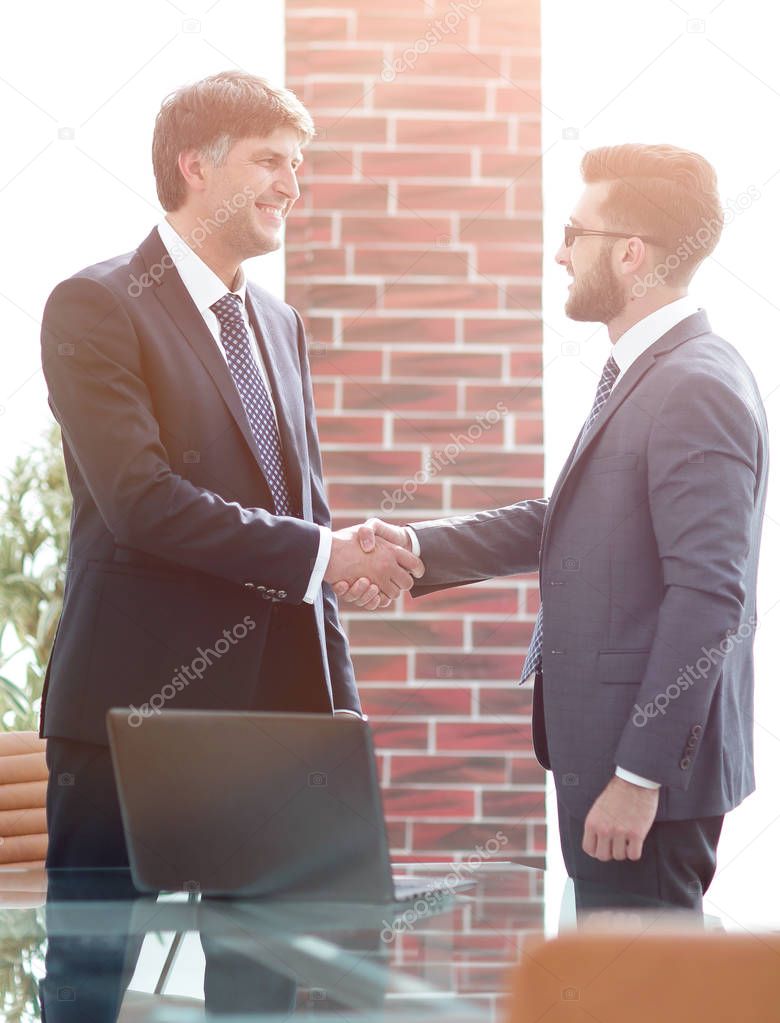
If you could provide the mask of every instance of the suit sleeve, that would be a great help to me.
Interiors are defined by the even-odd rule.
[[[286,602],[301,603],[319,544],[319,527],[295,518],[276,516],[261,508],[247,508],[193,484],[171,470],[144,375],[142,353],[128,310],[106,286],[88,277],[74,277],[60,283],[48,298],[42,322],[42,365],[49,392],[49,402],[82,477],[115,542],[236,583],[258,583],[286,592]]]
[[[669,392],[655,419],[648,444],[648,487],[651,518],[663,572],[664,592],[646,670],[637,695],[635,708],[622,734],[614,759],[623,768],[677,789],[687,789],[692,771],[680,767],[680,760],[692,727],[705,728],[724,656],[742,620],[746,593],[745,580],[755,510],[761,434],[754,414],[727,384],[705,375],[684,378]],[[693,679],[685,668],[696,665]]]
[[[420,555],[425,565],[425,576],[411,591],[414,598],[439,590],[493,578],[538,570],[541,536],[548,500],[544,498],[519,502],[513,505],[464,516],[425,521],[411,525],[420,544]]]
[[[361,713],[361,707],[347,638],[339,619],[337,601],[330,584],[322,582],[326,646],[335,708]],[[322,465],[304,328],[298,312],[294,310],[298,329],[298,346],[306,421],[308,451],[310,468],[313,517],[316,525],[331,528],[331,516],[325,492]]]

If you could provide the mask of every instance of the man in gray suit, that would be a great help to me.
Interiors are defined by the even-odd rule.
[[[675,147],[630,145],[591,150],[581,164],[585,186],[555,260],[572,276],[566,310],[571,319],[606,323],[613,348],[596,390],[593,406],[549,497],[460,517],[416,523],[413,530],[371,519],[363,528],[363,539],[373,533],[421,553],[427,572],[415,595],[503,575],[539,570],[542,604],[520,680],[534,677],[533,733],[536,756],[555,776],[563,854],[581,905],[640,903],[646,898],[697,908],[714,874],[716,849],[724,815],[754,790],[752,637],[756,624],[756,577],[767,474],[767,424],[756,381],[736,349],[712,331],[706,315],[686,293],[691,276],[717,242],[724,222],[713,169],[701,156]],[[387,606],[378,588],[361,579],[335,591],[364,607]]]

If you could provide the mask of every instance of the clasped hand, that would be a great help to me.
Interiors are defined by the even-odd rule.
[[[403,527],[391,525],[373,517],[362,525],[334,531],[330,561],[324,577],[332,586],[336,595],[368,611],[386,607],[404,591],[411,589],[415,579],[420,579],[425,571],[423,562],[411,552],[411,544],[408,533]]]

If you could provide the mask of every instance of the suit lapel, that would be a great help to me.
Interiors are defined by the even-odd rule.
[[[629,397],[645,374],[650,370],[658,357],[685,342],[711,330],[706,314],[702,309],[687,317],[656,341],[634,361],[614,388],[603,408],[584,436],[578,451],[577,446],[583,434],[579,435],[555,484],[549,502],[546,523],[550,520],[557,499],[575,467],[586,455],[595,438],[601,433],[617,410]]]
[[[156,275],[149,274],[156,298],[166,310],[171,320],[195,353],[212,379],[248,446],[261,472],[265,475],[255,440],[231,373],[210,332],[175,267],[155,227],[138,248],[148,271],[153,267],[158,271]],[[250,287],[248,283],[246,292],[251,323],[256,332],[272,387],[274,403],[279,421],[282,447],[289,476],[290,492],[294,507],[300,507],[301,479],[290,427],[283,389],[276,377],[276,360],[270,357],[267,346],[268,329],[257,301],[249,299]]]

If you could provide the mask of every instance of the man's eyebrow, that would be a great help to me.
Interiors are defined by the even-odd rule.
[[[254,150],[251,154],[251,158],[266,157],[274,157],[280,159],[284,159],[287,154],[265,147]],[[302,155],[299,153],[293,156],[293,160],[300,164],[304,161]]]

